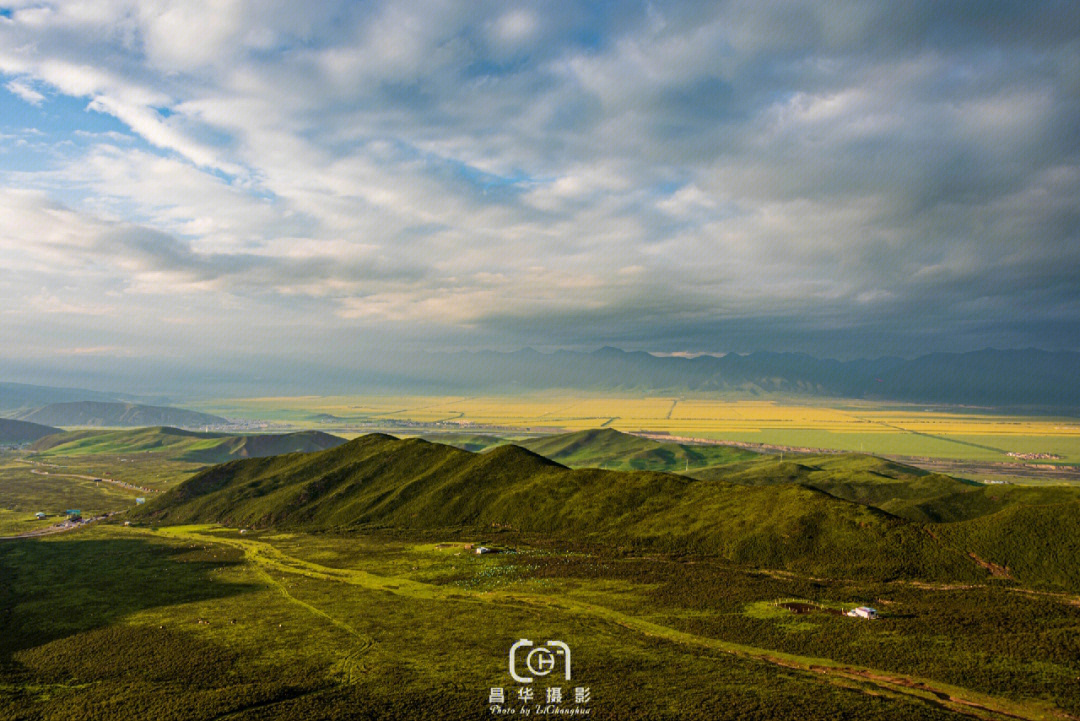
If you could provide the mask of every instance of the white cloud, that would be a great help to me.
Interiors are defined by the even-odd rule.
[[[44,101],[45,96],[23,81],[15,80],[5,83],[5,88],[25,101],[33,105],[39,105]]]
[[[1069,38],[1020,23],[1002,41],[926,33],[926,16],[952,12],[930,6],[903,12],[872,4],[846,14],[814,5],[656,3],[646,11],[622,6],[615,14],[495,3],[394,3],[92,2],[18,4],[0,28],[0,67],[9,90],[34,104],[53,94],[77,98],[86,111],[68,115],[71,131],[40,139],[40,168],[9,168],[0,175],[0,240],[6,270],[46,274],[77,288],[87,275],[127,294],[199,296],[241,312],[257,307],[332,323],[397,321],[505,335],[490,319],[512,316],[521,327],[579,309],[583,314],[575,339],[618,318],[640,336],[678,320],[803,314],[808,325],[847,314],[852,326],[908,311],[914,298],[963,286],[975,300],[988,293],[984,279],[1003,242],[1028,248],[1013,282],[1031,292],[1040,273],[1064,266],[1075,243],[1076,99],[1076,66],[1059,60]],[[127,132],[80,124],[102,114]],[[704,330],[677,347],[703,347]],[[964,26],[965,18],[949,16],[941,27]]]

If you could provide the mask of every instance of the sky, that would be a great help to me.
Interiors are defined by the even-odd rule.
[[[370,358],[421,350],[617,347],[666,353],[797,351],[840,358],[1020,347],[1080,349],[1080,2],[629,2],[330,2],[0,0],[0,375],[35,382],[196,371],[210,375],[243,366],[271,376],[363,365]]]

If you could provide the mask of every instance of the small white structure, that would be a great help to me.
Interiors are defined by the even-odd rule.
[[[35,518],[39,520],[46,518],[46,514],[43,512],[38,512],[35,514]]]
[[[480,546],[475,549],[475,553],[478,555],[493,553],[495,552],[495,550],[484,546]]]
[[[850,611],[845,614],[851,617],[856,617],[868,620],[872,620],[877,618],[877,611],[873,608],[865,606],[860,606]]]
[[[136,497],[135,501],[137,505],[141,505],[145,503],[147,498],[143,497]]]

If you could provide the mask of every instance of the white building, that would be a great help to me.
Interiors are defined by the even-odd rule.
[[[851,617],[856,617],[871,620],[877,618],[877,611],[873,608],[865,606],[861,606],[847,612],[847,615]]]

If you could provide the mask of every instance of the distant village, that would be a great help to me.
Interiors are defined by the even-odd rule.
[[[1051,453],[1029,453],[1007,452],[1006,455],[1015,458],[1025,460],[1061,460],[1063,457],[1059,455]]]

